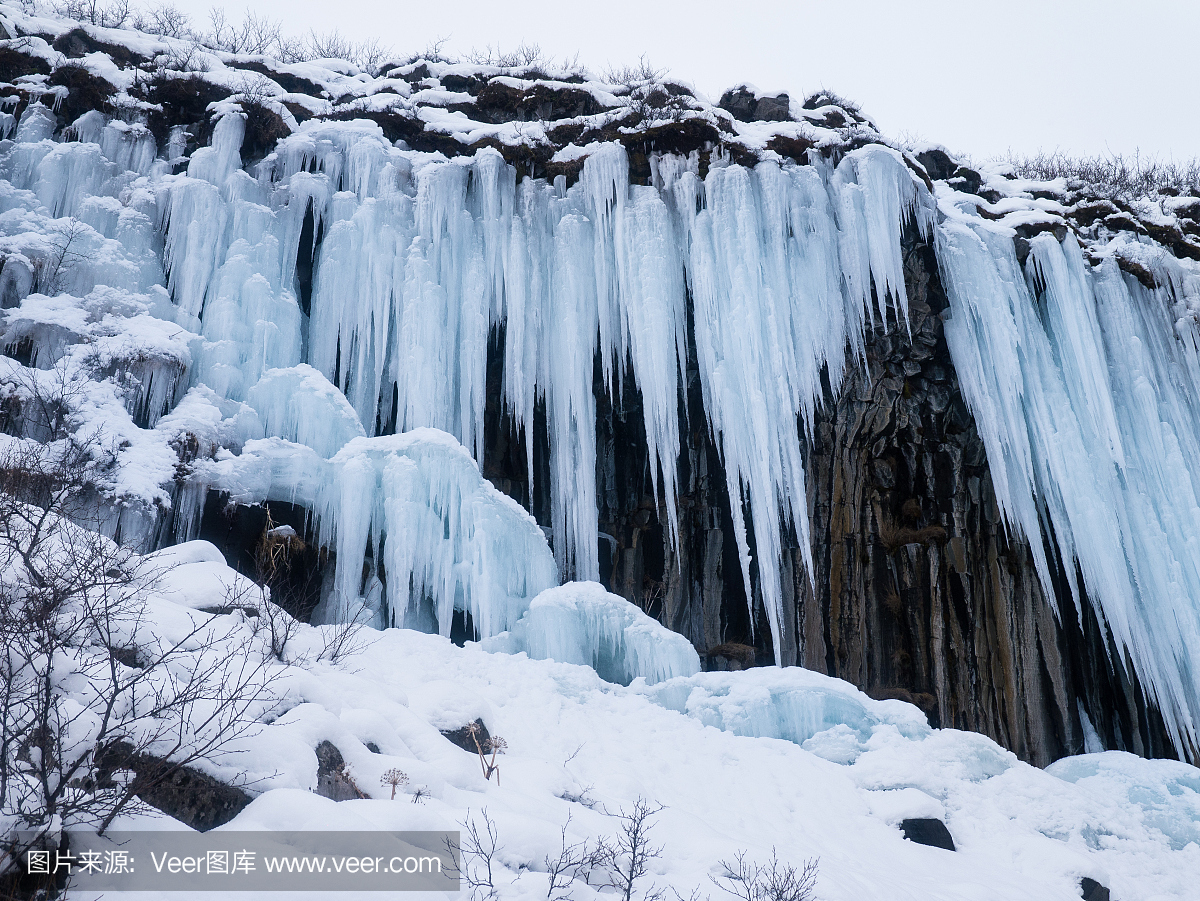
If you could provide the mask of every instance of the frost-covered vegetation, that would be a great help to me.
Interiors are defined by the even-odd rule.
[[[1192,195],[1200,198],[1200,160],[1166,161],[1134,155],[1113,154],[1089,157],[1073,156],[1065,151],[1027,156],[1008,155],[1004,160],[1021,177],[1047,182],[1062,179],[1074,181],[1103,195],[1129,201],[1164,196]]]
[[[344,59],[370,71],[392,51],[377,38],[355,41],[342,36],[337,30],[319,33],[314,30],[299,38],[285,34],[282,22],[247,9],[240,21],[231,18],[223,8],[214,6],[206,20],[197,22],[184,10],[169,2],[139,4],[124,0],[46,0],[40,3],[29,0],[22,5],[28,12],[43,9],[72,20],[106,28],[126,28],[147,34],[188,42],[207,49],[237,54],[266,55],[283,62],[304,62],[316,59]]]

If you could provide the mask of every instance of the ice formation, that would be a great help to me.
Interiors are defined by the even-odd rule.
[[[76,425],[104,426],[117,446],[106,492],[121,511],[107,528],[144,548],[155,543],[170,506],[177,533],[190,535],[210,488],[249,502],[275,498],[304,505],[340,563],[322,613],[448,631],[455,609],[468,612],[482,637],[513,629],[537,594],[562,579],[598,579],[594,365],[611,396],[631,379],[641,393],[651,470],[669,540],[678,540],[677,477],[684,364],[697,366],[706,419],[723,463],[746,596],[765,610],[776,655],[782,660],[780,559],[786,545],[809,551],[803,442],[826,378],[836,393],[847,364],[862,354],[864,326],[881,317],[907,323],[901,236],[908,225],[932,233],[952,305],[945,331],[964,392],[983,436],[1005,521],[1029,541],[1048,589],[1053,567],[1040,536],[1050,534],[1072,591],[1093,601],[1182,744],[1194,740],[1200,716],[1200,502],[1200,334],[1189,311],[1200,307],[1196,269],[1126,239],[1160,287],[1146,290],[1106,260],[1086,262],[1073,238],[1035,237],[1026,263],[1018,263],[1009,226],[986,221],[942,185],[937,208],[916,163],[897,150],[875,143],[801,166],[771,158],[747,168],[713,151],[703,179],[699,155],[651,155],[651,185],[630,184],[628,155],[618,141],[569,148],[561,159],[584,160],[577,182],[524,179],[491,147],[450,159],[389,142],[376,123],[283,117],[292,132],[248,172],[241,159],[246,117],[235,96],[215,105],[211,145],[183,158],[180,132],[158,149],[149,131],[88,111],[56,141],[53,112],[31,101],[0,150],[0,293],[10,368],[28,381],[50,371],[88,384],[72,412]],[[533,482],[534,411],[543,405],[548,435],[553,561],[540,528],[480,477],[489,342],[503,338],[502,408],[525,443]],[[188,472],[175,468],[183,446],[199,451]],[[697,359],[687,361],[689,304]],[[311,282],[297,264],[312,257]]]
[[[1088,268],[1073,236],[1060,242],[1047,233],[1033,238],[1024,268],[1016,260],[1011,230],[965,218],[947,202],[951,215],[938,230],[938,255],[952,309],[944,331],[963,390],[985,444],[1001,514],[1018,535],[1028,536],[1047,595],[1053,597],[1052,572],[1039,537],[1048,525],[1078,607],[1083,587],[1153,694],[1177,743],[1193,741],[1200,718],[1200,672],[1195,656],[1200,636],[1200,331],[1187,305],[1200,299],[1200,278],[1160,252],[1147,258],[1163,287],[1151,291],[1121,272],[1114,257]],[[1084,580],[1077,583],[1075,561]]]
[[[448,434],[422,427],[399,435],[353,439],[327,460],[311,448],[275,437],[246,441],[241,454],[198,466],[196,480],[225,489],[236,502],[251,503],[278,499],[310,509],[319,540],[332,546],[340,560],[357,562],[336,568],[335,582],[313,617],[320,622],[366,621],[374,625],[408,627],[449,635],[455,609],[470,614],[475,631],[485,638],[514,627],[533,597],[556,582],[554,563],[539,525],[529,514],[483,479],[473,458]],[[182,522],[195,524],[198,509],[187,511]]]
[[[845,743],[858,754],[876,726],[890,725],[908,739],[921,740],[931,733],[926,717],[913,705],[894,700],[875,701],[846,682],[798,667],[776,668],[761,667],[741,672],[711,672],[669,679],[646,690],[647,696],[662,706],[686,714],[710,726],[739,735],[782,739],[806,746],[820,756],[827,745]],[[805,743],[817,736],[822,736],[811,748]]]
[[[295,294],[288,290],[304,214],[325,232],[314,271],[306,361],[346,395],[367,434],[432,426],[447,432],[481,456],[487,341],[497,323],[505,326],[503,395],[514,422],[531,444],[533,405],[544,398],[549,432],[554,550],[563,577],[598,578],[595,482],[595,404],[589,360],[599,356],[610,392],[628,366],[645,400],[648,442],[669,528],[674,535],[680,377],[685,352],[686,284],[694,285],[699,356],[706,406],[727,466],[744,579],[752,597],[745,505],[752,509],[754,540],[765,560],[779,557],[783,530],[807,528],[795,510],[805,489],[796,418],[810,419],[826,364],[835,383],[871,309],[871,280],[878,284],[878,315],[886,315],[889,296],[905,315],[898,233],[907,217],[922,214],[916,183],[895,151],[877,146],[854,152],[838,168],[717,167],[703,184],[686,161],[662,160],[658,188],[629,185],[626,154],[618,143],[591,146],[577,186],[517,180],[496,151],[444,162],[394,149],[371,122],[314,124],[283,141],[253,183],[241,172],[227,176],[248,227],[228,233],[212,187],[190,176],[213,178],[227,170],[193,160],[188,179],[162,180],[169,203],[168,248],[172,283],[182,309],[203,315],[205,346],[194,378],[235,400],[266,370],[264,356],[302,347]],[[773,567],[762,567],[760,589],[778,647],[781,589]],[[193,248],[218,248],[211,264],[198,265]],[[214,136],[233,145],[235,130]],[[251,252],[251,231],[262,237]]]
[[[509,631],[483,641],[485,649],[510,653],[526,652],[532,659],[547,659],[590,666],[605,680],[626,685],[639,677],[652,684],[699,673],[700,663],[696,650],[684,637],[668,629],[623,598],[608,592],[598,583],[568,583],[548,590],[535,597],[528,609]]]

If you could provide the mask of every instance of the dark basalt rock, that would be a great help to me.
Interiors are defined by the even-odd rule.
[[[1089,877],[1082,877],[1080,884],[1080,890],[1082,898],[1086,901],[1110,901],[1110,890],[1099,882]]]
[[[440,733],[453,744],[473,754],[478,753],[477,740],[479,746],[486,748],[491,739],[490,733],[481,719],[476,719],[473,724],[469,724],[454,730],[445,730]],[[474,726],[475,734],[471,733]]]
[[[112,782],[113,773],[119,770],[132,771],[137,796],[144,802],[202,832],[229,822],[250,803],[251,798],[242,790],[219,781],[193,768],[177,765],[153,755],[133,753],[132,747],[122,741],[108,746],[97,758],[98,781],[102,786]]]
[[[757,96],[745,86],[739,86],[725,92],[720,99],[719,106],[741,121],[747,122],[756,121],[787,121],[791,120],[790,109],[790,97],[786,94],[781,94],[771,97]]]
[[[118,66],[125,68],[142,64],[148,62],[148,58],[133,51],[124,45],[107,43],[92,36],[81,26],[63,34],[53,41],[52,47],[69,58],[80,58],[91,53],[100,52],[107,54]]]
[[[185,125],[189,135],[186,152],[207,145],[211,137],[213,126],[208,113],[209,105],[229,97],[231,92],[197,76],[172,77],[163,75],[152,78],[136,91],[138,97],[160,108],[148,111],[147,123],[159,147],[165,147],[172,125]]]
[[[279,140],[289,135],[292,131],[277,112],[260,103],[242,101],[241,105],[245,114],[245,129],[241,152],[244,165],[248,166],[273,152]]]
[[[49,63],[40,57],[31,54],[27,54],[11,46],[0,47],[0,81],[11,83],[21,76],[39,74],[49,75],[51,71]]]
[[[556,87],[536,83],[527,88],[518,88],[501,80],[493,79],[480,89],[476,95],[477,114],[481,114],[484,121],[497,123],[518,120],[542,119],[547,121],[594,115],[603,109],[592,94],[587,90]]]
[[[935,818],[911,818],[903,820],[900,824],[900,828],[906,839],[915,843],[952,851],[957,850],[952,837],[943,821]]]
[[[93,74],[80,64],[62,65],[52,73],[47,83],[53,86],[66,86],[69,93],[60,103],[56,111],[60,123],[68,125],[90,110],[99,110],[106,113],[111,112],[110,101],[116,90],[114,86],[104,79]]]
[[[1133,276],[1146,288],[1152,290],[1158,287],[1158,282],[1152,271],[1139,261],[1124,254],[1119,253],[1115,255],[1119,269]]]
[[[1019,237],[1029,240],[1039,234],[1046,232],[1052,233],[1057,241],[1061,242],[1065,240],[1068,229],[1067,224],[1059,217],[1050,217],[1041,221],[1018,224],[1014,229]]]
[[[739,87],[728,90],[723,94],[719,102],[719,106],[741,121],[752,121],[757,98],[749,89],[744,86]]]
[[[472,96],[478,95],[485,86],[489,84],[489,80],[473,75],[448,74],[441,77],[440,81],[443,88],[448,91],[468,94]],[[422,66],[425,73],[422,78],[430,77],[427,68]],[[407,80],[413,80],[412,76],[405,76]]]
[[[328,93],[316,83],[308,79],[278,69],[262,61],[254,60],[234,60],[229,65],[258,73],[267,77],[279,84],[286,91],[316,97],[327,97]]]
[[[931,178],[937,180],[945,180],[951,178],[958,167],[956,162],[944,151],[935,148],[916,154],[916,158],[926,170]]]
[[[957,167],[948,180],[950,186],[969,194],[978,194],[983,184],[982,176],[976,171],[966,167]]]
[[[802,137],[792,138],[781,135],[777,135],[766,144],[766,148],[802,164],[808,164],[808,152],[816,145],[813,141]]]
[[[748,669],[757,664],[757,651],[753,646],[732,642],[727,642],[707,650],[705,655],[711,668],[734,671]]]
[[[340,750],[326,739],[315,748],[318,764],[317,783],[316,794],[337,801],[361,799],[366,797],[346,771],[345,762]]]

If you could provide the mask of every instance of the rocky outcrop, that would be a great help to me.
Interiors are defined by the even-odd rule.
[[[1164,754],[1169,746],[1153,713],[1130,701],[1131,685],[1106,632],[1099,628],[1089,604],[1082,619],[1063,584],[1048,598],[1038,578],[1028,545],[1010,539],[997,507],[983,444],[962,398],[943,334],[941,317],[948,314],[931,249],[909,237],[905,280],[910,298],[910,323],[878,323],[868,334],[865,360],[818,415],[808,458],[809,498],[816,577],[811,583],[797,558],[790,569],[797,613],[798,663],[849,680],[876,697],[906,699],[923,708],[935,725],[981,731],[1037,765],[1084,749],[1084,715],[1101,730],[1108,746]],[[1093,665],[1111,658],[1116,668]]]
[[[899,827],[905,838],[915,843],[951,851],[956,851],[955,843],[945,824],[942,820],[934,818],[909,818],[901,821]]]

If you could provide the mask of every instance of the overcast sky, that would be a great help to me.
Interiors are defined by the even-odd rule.
[[[797,97],[824,87],[857,101],[887,135],[917,137],[981,159],[1005,153],[1060,149],[1080,153],[1134,153],[1180,161],[1200,155],[1200,2],[1189,0],[842,0],[742,3],[725,0],[601,0],[585,3],[562,0],[421,0],[417,2],[364,0],[254,0],[255,11],[280,20],[292,35],[337,29],[350,38],[378,37],[399,52],[413,52],[444,36],[448,52],[460,53],[490,45],[510,50],[524,40],[557,57],[574,55],[595,71],[642,56],[716,100],[725,88],[744,80],[764,90],[785,90]],[[212,0],[174,0],[202,21]],[[244,6],[236,2],[225,4],[231,18],[240,18]]]

